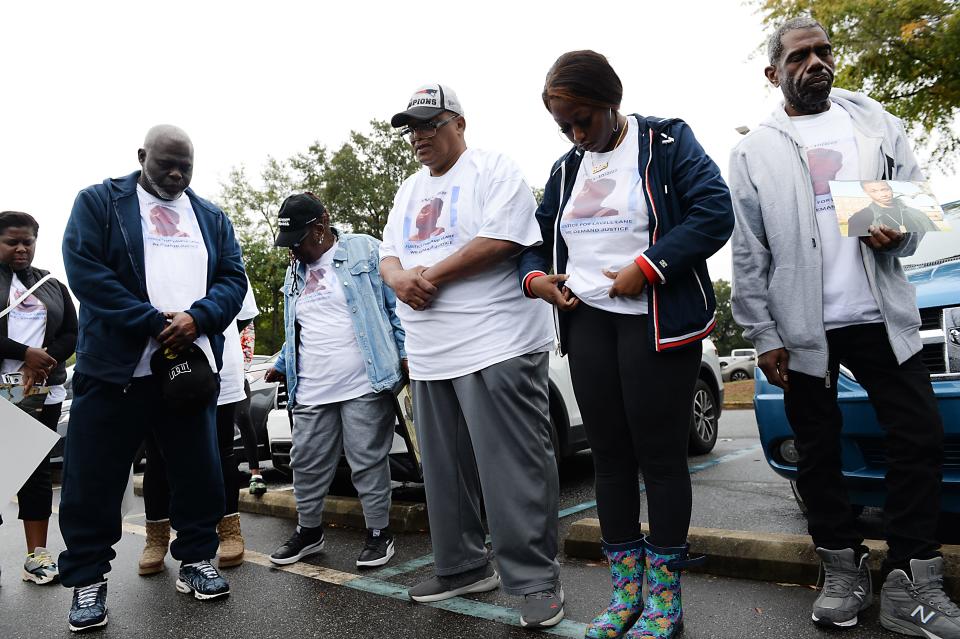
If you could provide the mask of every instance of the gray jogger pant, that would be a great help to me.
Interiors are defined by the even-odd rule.
[[[560,577],[557,556],[559,486],[548,417],[548,354],[544,352],[515,357],[468,375],[449,380],[413,382],[415,422],[423,464],[430,528],[437,576],[453,575],[483,566],[488,560],[481,514],[481,493],[505,593],[518,596],[554,587]]]
[[[305,527],[321,526],[324,500],[335,475],[341,451],[345,454],[352,472],[352,481],[359,495],[367,528],[383,529],[388,526],[391,501],[390,474],[388,455],[392,445],[395,421],[394,399],[389,392],[367,394],[355,399],[323,405],[306,406],[296,405],[293,410],[292,448],[290,452],[299,525]]]

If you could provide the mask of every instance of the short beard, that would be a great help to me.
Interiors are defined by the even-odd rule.
[[[168,201],[172,201],[177,199],[182,195],[182,191],[175,194],[172,194],[158,185],[149,175],[146,171],[143,171],[143,175],[148,184],[149,184],[159,198]]]
[[[825,110],[824,106],[828,104],[830,89],[823,96],[817,95],[811,96],[802,94],[791,77],[782,81],[782,90],[785,98],[790,106],[802,114],[813,114],[822,112]],[[832,89],[832,83],[829,88]]]

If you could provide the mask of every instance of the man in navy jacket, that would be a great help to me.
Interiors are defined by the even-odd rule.
[[[161,396],[161,376],[152,374],[150,359],[161,348],[176,354],[187,349],[201,351],[215,373],[221,367],[224,329],[238,314],[247,284],[239,249],[231,224],[223,212],[188,189],[193,169],[193,146],[186,132],[163,124],[150,130],[138,155],[142,170],[118,179],[110,179],[79,192],[64,234],[63,255],[69,282],[80,303],[77,361],[73,379],[74,396],[64,464],[59,522],[67,550],[60,557],[62,584],[75,589],[69,620],[71,630],[82,630],[107,624],[105,576],[115,555],[112,546],[121,538],[121,501],[131,464],[148,428],[152,428],[168,465],[171,488],[171,525],[179,532],[170,553],[182,562],[176,588],[204,600],[228,594],[229,586],[209,563],[219,546],[216,526],[223,513],[224,499],[215,430],[216,392],[189,410],[176,412]],[[156,222],[159,218],[177,225],[176,234]]]

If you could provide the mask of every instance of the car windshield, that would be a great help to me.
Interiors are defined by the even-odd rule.
[[[943,205],[944,219],[950,226],[951,231],[927,233],[923,238],[914,255],[906,258],[901,258],[901,263],[906,271],[932,266],[946,262],[960,260],[960,242],[956,236],[960,231],[960,201],[956,201]]]

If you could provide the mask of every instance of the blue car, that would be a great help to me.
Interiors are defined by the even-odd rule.
[[[943,512],[960,513],[960,200],[943,206],[945,219],[954,231],[926,234],[915,255],[902,261],[906,274],[915,287],[922,321],[923,359],[930,370],[932,383],[944,424],[945,435],[942,508]],[[856,507],[883,505],[885,496],[884,478],[886,470],[884,434],[865,392],[848,369],[841,367],[837,391],[844,424],[841,435],[842,469],[851,504]],[[794,445],[794,435],[785,416],[782,390],[769,383],[758,367],[756,371],[754,402],[761,442],[767,461],[775,472],[791,481],[799,504],[803,508],[795,487],[798,455]]]

